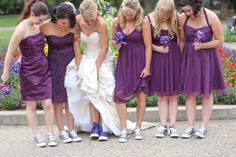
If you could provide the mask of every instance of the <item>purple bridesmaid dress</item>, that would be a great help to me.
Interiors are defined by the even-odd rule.
[[[43,100],[52,98],[52,94],[51,75],[49,68],[48,61],[44,53],[44,47],[45,39],[44,41],[44,36],[40,31],[40,33],[30,36],[29,36],[21,41],[19,45],[21,53],[22,53],[21,63],[22,63],[20,74],[20,80],[21,90],[22,100],[27,101]]]

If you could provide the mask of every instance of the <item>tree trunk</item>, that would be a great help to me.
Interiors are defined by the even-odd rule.
[[[220,4],[221,10],[220,18],[221,20],[225,20],[226,18],[229,14],[229,9],[230,11],[229,7],[230,1],[228,0],[220,0]]]

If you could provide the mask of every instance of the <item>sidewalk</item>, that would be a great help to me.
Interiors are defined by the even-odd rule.
[[[85,133],[79,133],[83,140],[81,143],[63,144],[60,141],[58,146],[54,148],[47,147],[45,148],[36,148],[33,142],[33,137],[31,129],[27,126],[0,126],[0,144],[1,156],[8,157],[235,157],[236,153],[236,120],[213,120],[209,122],[208,130],[208,134],[206,138],[202,140],[194,138],[188,139],[172,139],[168,137],[160,139],[155,138],[154,135],[156,131],[156,127],[142,131],[144,138],[142,141],[137,141],[133,139],[133,135],[130,136],[128,143],[122,144],[117,141],[119,139],[114,136],[110,136],[108,142],[100,142],[96,140],[89,140],[89,134]],[[186,126],[186,122],[177,122],[177,129],[180,134],[183,132]],[[40,126],[40,132],[46,134],[45,126]],[[196,127],[197,129],[201,123],[197,121]]]
[[[28,125],[26,117],[26,112],[24,111],[0,111],[0,126],[3,125],[15,126],[18,125]],[[214,105],[211,119],[213,120],[217,120],[236,119],[236,105]],[[158,108],[157,107],[153,107],[151,108],[147,108],[145,114],[144,121],[151,122],[159,122]],[[178,115],[177,120],[180,121],[186,121],[186,119],[185,106],[179,106],[178,111]],[[128,108],[128,117],[131,121],[135,121],[136,113],[136,108]],[[37,110],[38,122],[40,125],[45,124],[44,120],[43,111],[42,110],[38,111]],[[201,106],[197,106],[196,119],[197,120],[201,120]]]

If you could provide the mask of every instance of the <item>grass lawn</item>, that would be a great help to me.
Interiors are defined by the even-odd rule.
[[[0,27],[3,27],[16,26],[18,22],[19,15],[1,15],[0,18]]]
[[[7,48],[9,41],[13,33],[13,30],[8,31],[4,30],[5,31],[1,30],[0,31],[0,47],[4,48],[5,50]]]

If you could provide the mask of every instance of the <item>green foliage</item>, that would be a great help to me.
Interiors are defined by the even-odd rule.
[[[0,108],[2,108],[4,110],[15,110],[19,103],[20,103],[21,99],[19,90],[14,90],[12,94],[8,96],[2,97],[0,97]]]

